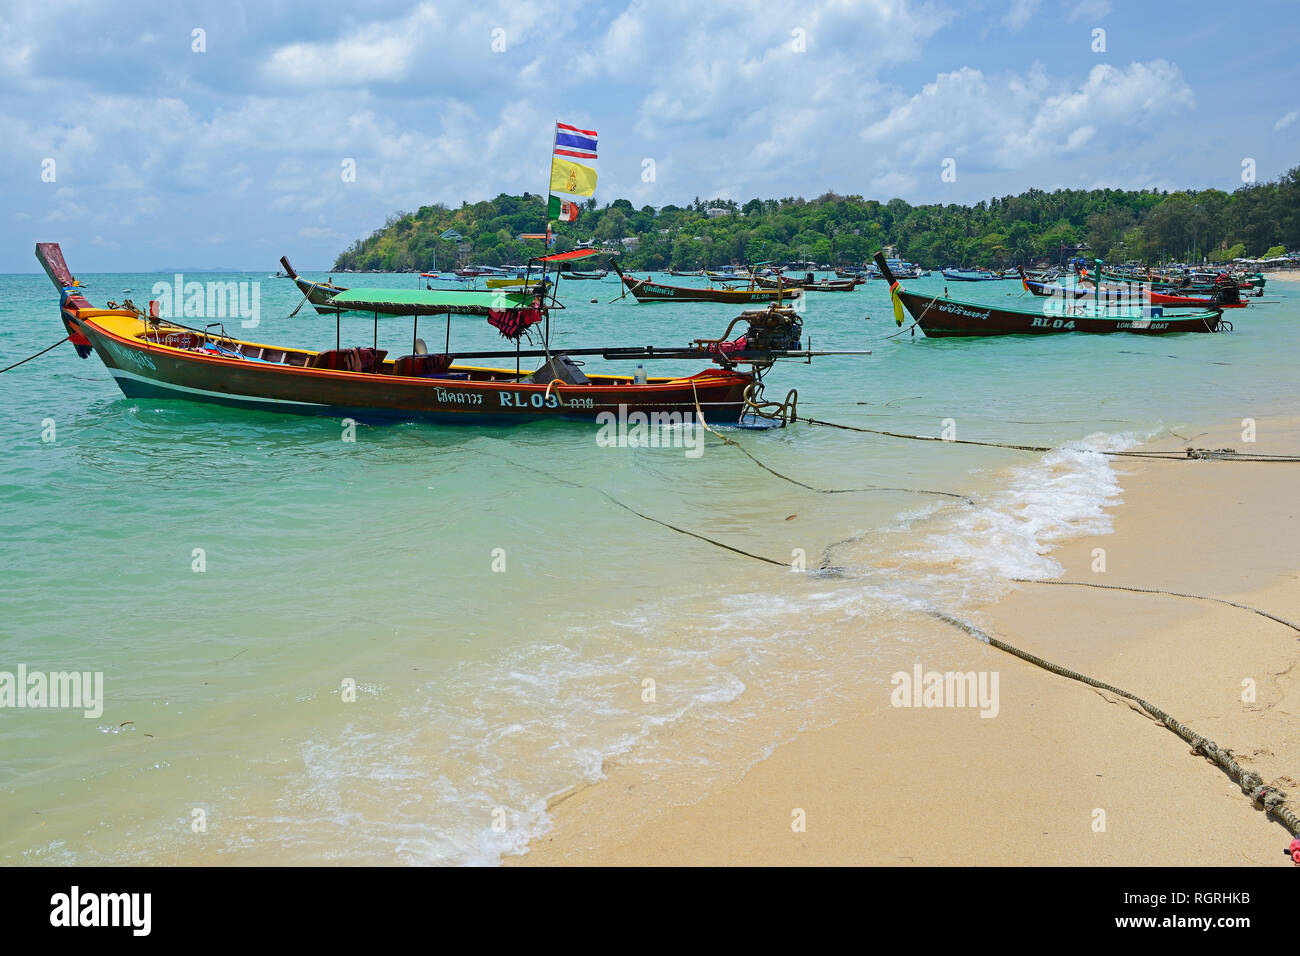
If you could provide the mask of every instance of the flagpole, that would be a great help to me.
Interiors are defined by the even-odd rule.
[[[544,209],[544,227],[543,232],[544,254],[549,253],[550,235],[549,202],[552,196],[552,190],[551,183],[555,150],[558,144],[558,119],[553,126],[553,143],[551,159],[551,170],[548,170],[548,191]],[[547,364],[551,359],[549,348],[549,338],[550,324],[549,309],[544,309],[545,321],[543,338]],[[543,263],[541,274],[543,284],[542,305],[545,306],[545,290],[544,286],[546,269]],[[559,271],[557,266],[557,285]]]
[[[550,200],[553,194],[550,183],[552,178],[551,171],[548,171],[548,190],[547,197],[544,209],[544,250],[549,251],[549,238],[550,234],[549,221],[549,206]],[[558,144],[558,121],[556,121],[553,131],[553,144],[551,160],[552,170],[556,148]]]

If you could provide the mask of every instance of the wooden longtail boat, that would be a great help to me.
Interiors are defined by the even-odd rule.
[[[1260,273],[1250,274],[1236,273],[1226,270],[1211,272],[1198,272],[1167,275],[1161,274],[1154,275],[1149,271],[1145,272],[1104,267],[1101,271],[1103,280],[1144,283],[1163,290],[1176,290],[1192,293],[1208,291],[1224,274],[1242,289],[1254,290],[1258,294],[1262,294],[1267,279]]]
[[[979,271],[953,270],[945,269],[941,271],[943,278],[953,281],[995,281],[999,279],[997,275],[990,273]]]
[[[1181,308],[1244,308],[1249,304],[1240,297],[1239,291],[1235,285],[1218,286],[1209,296],[1186,296],[1160,292],[1135,284],[1119,288],[1089,289],[1077,286],[1071,287],[1036,280],[1027,276],[1022,269],[1019,276],[1025,289],[1037,297],[1053,297],[1065,299],[1099,299],[1106,302],[1129,302]]]
[[[883,256],[877,254],[876,261],[890,286],[891,293],[904,306],[927,337],[946,337],[1018,334],[1054,334],[1063,332],[1161,334],[1181,332],[1214,332],[1221,326],[1222,312],[1218,309],[1188,313],[1165,313],[1160,308],[1144,309],[1115,305],[1098,308],[1085,302],[1063,303],[1061,308],[1017,309],[951,299],[945,296],[928,296],[906,291],[893,276]]]
[[[298,274],[286,257],[281,257],[280,261],[287,277],[291,279],[304,295],[306,301],[310,302],[319,314],[335,314],[338,309],[325,307],[330,299],[341,292],[346,292],[347,288],[328,282],[318,282],[306,279]],[[293,315],[297,312],[295,308]]]
[[[612,262],[613,267],[628,291],[640,302],[714,302],[734,304],[746,304],[768,302],[797,298],[802,294],[801,290],[788,288],[771,290],[759,288],[743,289],[720,289],[671,286],[629,276],[618,266],[617,262]]]
[[[1222,274],[1218,277],[1204,281],[1198,281],[1186,276],[1178,280],[1135,276],[1130,278],[1104,270],[1102,274],[1103,281],[1119,282],[1149,287],[1153,291],[1179,295],[1196,296],[1210,295],[1225,286],[1232,286],[1243,292],[1252,289],[1256,298],[1263,295],[1263,280],[1258,281]],[[1079,280],[1094,285],[1098,284],[1095,270],[1084,270],[1078,274]]]
[[[602,412],[693,413],[698,404],[716,422],[738,421],[745,407],[747,391],[758,392],[763,374],[778,358],[811,359],[814,355],[849,354],[799,350],[802,320],[790,309],[775,308],[744,314],[731,322],[749,321],[748,333],[733,342],[701,340],[686,348],[610,348],[552,351],[549,346],[549,307],[545,299],[522,293],[380,289],[353,289],[333,297],[331,311],[338,318],[352,310],[375,314],[375,346],[379,314],[413,316],[412,354],[389,360],[379,348],[338,348],[318,351],[237,340],[220,330],[190,328],[130,307],[95,308],[84,296],[57,243],[37,243],[36,255],[60,293],[61,318],[80,357],[99,356],[126,397],[187,400],[249,409],[376,420],[417,420],[510,423],[560,417],[591,419]],[[546,348],[525,350],[503,351],[426,355],[417,336],[419,317],[446,314],[449,330],[451,314],[483,316],[503,331],[546,321]],[[586,375],[569,356],[600,356],[610,360],[697,359],[716,365],[689,376]],[[468,359],[505,358],[515,356],[515,370],[463,362]],[[546,359],[535,372],[520,373],[520,356]],[[563,253],[536,260],[543,263],[576,255]]]
[[[759,277],[753,278],[756,283],[764,289],[776,289],[778,283],[782,289],[800,289],[814,293],[850,293],[858,287],[858,281],[853,278],[842,278],[842,280],[820,280],[808,281],[804,278],[794,278],[790,280]]]

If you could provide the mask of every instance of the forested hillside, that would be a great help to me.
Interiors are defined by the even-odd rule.
[[[899,256],[928,266],[957,265],[1001,267],[1042,258],[1055,260],[1081,249],[1110,261],[1209,258],[1212,262],[1300,247],[1300,166],[1273,182],[1243,186],[1231,193],[1218,191],[1037,190],[966,205],[911,205],[902,200],[879,201],[831,193],[809,200],[801,198],[695,201],[688,206],[636,207],[621,198],[603,206],[588,199],[576,223],[557,224],[555,249],[565,250],[586,239],[623,250],[621,261],[631,269],[687,269],[762,261],[861,264],[884,245],[893,246]],[[468,263],[495,265],[521,263],[542,251],[541,241],[519,241],[519,234],[542,232],[545,196],[503,196],[451,209],[439,204],[392,215],[383,227],[337,256],[335,271],[417,271]],[[440,238],[450,230],[460,237]]]

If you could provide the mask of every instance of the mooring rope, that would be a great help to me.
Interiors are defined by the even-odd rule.
[[[692,383],[697,420],[705,429],[728,445],[736,448],[757,465],[774,476],[797,486],[816,493],[835,494],[863,493],[881,491],[892,491],[952,497],[971,503],[972,499],[965,495],[943,491],[880,486],[871,486],[853,489],[828,489],[818,488],[778,472],[760,460],[739,443],[719,432],[709,425],[703,414],[694,382]]]
[[[1133,702],[1191,746],[1193,753],[1200,754],[1221,768],[1251,800],[1254,805],[1281,823],[1293,837],[1300,837],[1300,818],[1285,805],[1286,794],[1265,784],[1259,773],[1241,768],[1229,751],[1219,748],[1215,742],[1197,733],[1155,705],[1134,694],[1076,671],[1066,668],[998,639],[972,624],[942,611],[931,609],[926,613],[964,631],[978,640],[1052,673],[1117,695]]]
[[[1204,460],[1300,463],[1300,455],[1278,455],[1259,453],[1243,453],[1230,448],[1212,449],[1187,448],[1183,451],[1119,451],[1082,448],[1078,450],[1114,457],[1123,457],[1162,460]],[[833,428],[908,440],[1003,448],[1033,452],[1049,452],[1058,449],[1052,446],[1031,445],[907,434],[844,424],[806,417],[796,417],[796,421]]]
[[[1300,625],[1287,619],[1250,605],[1212,596],[1154,588],[1140,588],[1091,582],[1012,578],[1014,582],[1021,583],[1073,586],[1127,591],[1135,593],[1160,594],[1219,603],[1250,611],[1277,622],[1300,632]]]
[[[675,525],[637,510],[603,489],[586,484],[548,471],[544,469],[518,462],[504,455],[480,450],[481,453],[505,462],[516,468],[545,476],[559,483],[583,490],[596,492],[618,507],[634,515],[680,534],[692,537],[724,550],[768,564],[784,568],[791,568],[791,563],[774,559],[738,548],[707,536]],[[411,434],[419,441],[431,447],[437,447],[420,436]]]
[[[30,356],[3,369],[0,369],[0,374],[7,372],[49,352],[60,345],[69,340],[70,336],[66,336],[50,346]]]

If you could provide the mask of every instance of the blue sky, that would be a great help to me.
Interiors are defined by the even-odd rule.
[[[342,248],[381,225],[390,212],[527,191],[544,193],[554,120],[598,130],[599,200],[661,205],[700,198],[812,197],[828,190],[920,202],[968,202],[1036,187],[1236,188],[1248,157],[1262,181],[1300,163],[1300,34],[1295,3],[1164,3],[1109,0],[719,0],[446,2],[76,3],[0,3],[1,272],[34,272],[33,242],[61,241],[75,271],[218,267],[272,270],[285,252],[301,268],[326,268]],[[354,182],[341,175],[347,159],[356,164]]]

